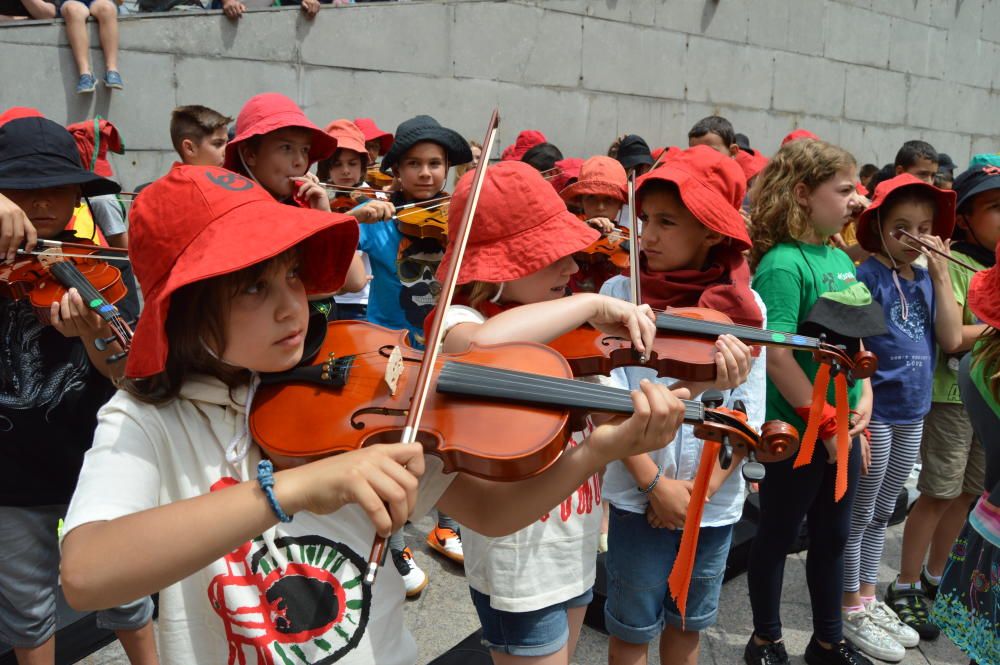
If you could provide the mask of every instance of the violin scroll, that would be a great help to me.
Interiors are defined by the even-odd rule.
[[[878,360],[876,355],[870,351],[859,351],[854,355],[853,362],[853,367],[851,371],[851,376],[855,379],[863,379],[870,378],[877,371],[878,365]]]
[[[761,429],[760,446],[755,453],[756,460],[763,462],[776,462],[788,459],[797,452],[799,445],[799,435],[796,429],[791,425],[782,421],[772,420],[764,423]]]

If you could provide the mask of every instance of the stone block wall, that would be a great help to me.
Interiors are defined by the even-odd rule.
[[[311,22],[294,9],[260,9],[233,23],[217,12],[189,12],[121,18],[121,67],[127,89],[80,97],[73,92],[76,74],[60,22],[0,23],[0,106],[35,105],[54,120],[72,122],[100,113],[121,127],[129,153],[112,161],[127,188],[163,173],[173,159],[168,133],[169,113],[175,105],[201,103],[235,116],[244,100],[261,91],[280,91],[296,99],[318,125],[339,117],[374,116],[386,129],[417,113],[428,113],[478,141],[494,104],[501,108],[501,143],[509,143],[520,128],[539,128],[568,155],[602,154],[617,134],[641,133],[652,145],[686,144],[686,132],[699,118],[716,112],[726,116],[764,153],[772,153],[786,132],[802,126],[850,149],[861,162],[888,163],[904,139],[924,138],[962,164],[974,153],[1000,149],[1000,0],[448,0],[327,7]],[[99,75],[104,71],[94,26],[92,58]]]

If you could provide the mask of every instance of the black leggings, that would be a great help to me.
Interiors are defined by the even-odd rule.
[[[748,571],[748,581],[755,633],[762,639],[776,641],[781,638],[780,603],[786,555],[799,533],[802,520],[808,515],[807,581],[812,607],[814,636],[822,642],[838,643],[843,639],[841,613],[843,586],[843,554],[850,530],[850,520],[861,460],[859,439],[855,439],[848,460],[848,490],[840,502],[834,502],[835,465],[827,463],[826,447],[818,441],[813,460],[808,466],[792,469],[794,457],[784,462],[767,464],[766,477],[760,483],[760,522],[751,550]]]

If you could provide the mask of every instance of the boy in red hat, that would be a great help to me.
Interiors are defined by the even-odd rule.
[[[71,289],[40,316],[29,299],[0,296],[0,355],[4,358],[0,381],[0,422],[4,422],[4,464],[8,475],[0,490],[0,539],[5,549],[0,561],[0,639],[12,646],[19,662],[55,663],[55,635],[59,575],[58,522],[65,514],[86,451],[92,444],[97,411],[115,392],[113,381],[122,376],[123,362],[109,362],[109,357],[123,352],[117,341],[100,350],[96,343],[113,334],[107,323],[86,305],[77,289]],[[0,125],[0,197],[23,212],[21,216],[8,209],[0,215],[5,231],[0,250],[7,260],[0,270],[8,280],[15,271],[40,270],[35,256],[13,254],[25,239],[24,251],[33,252],[36,240],[73,240],[64,232],[81,197],[114,194],[120,189],[116,183],[81,167],[80,156],[72,136],[58,124],[38,116],[15,119]],[[126,604],[110,603],[96,616],[99,627],[116,631],[133,663],[156,663],[156,650],[151,621],[153,606],[149,598],[135,597]],[[123,283],[132,287],[118,304],[123,318],[133,321],[138,315],[139,306],[130,274],[123,272]]]
[[[522,130],[516,138],[515,143],[503,149],[501,156],[501,161],[508,161],[510,160],[521,161],[527,151],[537,146],[548,142],[544,134],[537,130]]]
[[[631,395],[636,416],[595,429],[586,444],[564,452],[546,471],[526,480],[504,483],[444,472],[440,458],[424,456],[421,445],[374,445],[330,456],[338,442],[317,437],[280,441],[281,452],[260,447],[248,424],[257,374],[267,372],[274,381],[298,365],[309,343],[308,293],[334,292],[342,284],[355,251],[358,226],[347,216],[279,205],[253,181],[220,169],[179,165],[149,187],[134,205],[132,253],[147,302],[128,359],[125,387],[105,406],[66,521],[61,574],[68,601],[77,608],[104,607],[160,589],[160,648],[164,664],[278,662],[291,657],[303,663],[337,662],[342,665],[415,665],[417,647],[404,625],[402,583],[398,576],[384,570],[372,586],[361,583],[371,543],[439,504],[475,529],[501,536],[529,525],[599,471],[608,460],[656,447],[681,421],[685,407],[663,387],[647,384]],[[606,317],[612,333],[631,337],[622,319],[635,325],[635,317]],[[106,552],[129,552],[108,566]],[[366,391],[364,377],[347,377]]]
[[[365,146],[369,156],[369,164],[373,165],[377,164],[379,157],[388,152],[391,147],[394,140],[393,134],[380,129],[372,118],[354,118],[354,123],[363,133],[365,142]]]
[[[577,267],[572,255],[598,238],[597,232],[575,217],[538,173],[523,162],[510,161],[488,168],[460,271],[455,304],[448,308],[443,323],[446,333],[443,351],[460,353],[473,344],[489,344],[515,339],[545,343],[588,322],[602,329],[626,325],[641,332],[628,334],[640,349],[651,342],[650,310],[596,294],[564,295],[568,280]],[[528,527],[506,536],[491,537],[463,521],[466,574],[485,640],[496,662],[511,663],[530,658],[568,665],[571,661],[596,573],[596,553],[601,521],[599,476],[595,474],[566,496],[558,512],[553,510]],[[453,230],[468,202],[474,178],[467,173],[455,191],[451,221]],[[567,454],[581,444],[593,427],[589,422],[583,431],[576,433]],[[443,275],[455,254],[451,244],[438,273]]]
[[[954,298],[947,260],[936,253],[925,251],[918,243],[900,233],[907,233],[947,254],[945,239],[950,238],[954,225],[955,193],[940,190],[906,173],[879,184],[872,203],[857,219],[857,242],[873,256],[857,267],[857,278],[865,284],[884,312],[888,330],[885,334],[865,338],[865,347],[879,357],[878,371],[871,378],[874,399],[868,458],[864,460],[852,511],[850,533],[844,553],[843,623],[845,636],[872,658],[895,661],[905,658],[905,648],[918,646],[920,635],[875,595],[888,521],[894,511],[899,492],[909,477],[919,450],[924,418],[930,409],[936,345],[950,353],[961,344],[961,312]],[[927,257],[928,270],[912,264],[921,254]]]
[[[703,444],[685,425],[667,448],[609,465],[604,476],[604,496],[611,504],[607,565],[609,584],[605,621],[610,634],[609,661],[645,662],[649,643],[660,637],[660,662],[694,665],[698,662],[700,632],[714,625],[733,527],[741,516],[744,487],[737,460],[726,472],[716,467],[710,488],[711,501],[705,505],[684,618],[669,591],[667,577],[675,561]],[[764,324],[763,304],[750,287],[750,273],[743,252],[751,245],[739,209],[745,194],[745,176],[735,161],[702,144],[681,152],[637,181],[636,202],[642,221],[640,264],[635,271],[644,303],[659,311],[668,307],[705,307],[725,313],[738,324],[760,327]],[[747,407],[748,425],[758,429],[764,420],[765,390],[765,351],[754,362],[747,346],[734,339],[719,343],[721,365],[716,384],[693,387],[692,395],[709,388],[723,389],[727,404],[741,399]],[[673,383],[669,377],[654,378],[650,369],[626,368],[612,372],[616,382],[632,388],[644,379]],[[627,300],[631,291],[628,277],[620,276],[606,282],[601,293]]]
[[[885,599],[906,623],[918,631],[923,639],[935,639],[940,629],[930,620],[929,610],[952,546],[964,523],[969,507],[984,491],[985,460],[983,447],[970,424],[959,393],[957,368],[961,357],[988,328],[969,307],[970,270],[949,262],[948,268],[954,297],[961,309],[962,341],[955,353],[946,353],[944,347],[937,352],[930,409],[924,420],[920,453],[922,465],[917,485],[920,495],[908,515],[904,531],[898,579],[887,588]],[[995,265],[995,250],[1000,242],[1000,169],[991,165],[966,170],[954,181],[957,215],[951,250],[953,256],[981,270]]]
[[[614,232],[617,226],[621,225],[621,211],[627,200],[627,177],[624,167],[615,158],[595,155],[582,163],[577,181],[559,192],[568,207],[582,210],[581,219],[604,235]],[[598,292],[605,281],[621,271],[605,254],[587,251],[578,254],[581,270],[571,278],[570,287],[573,292]]]

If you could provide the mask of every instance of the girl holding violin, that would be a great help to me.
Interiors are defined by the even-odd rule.
[[[123,272],[50,241],[72,240],[64,231],[82,197],[119,193],[118,184],[82,168],[73,137],[62,126],[41,117],[23,117],[0,124],[0,199],[7,209],[0,211],[0,255],[14,256],[0,264],[0,413],[6,478],[0,490],[0,537],[5,553],[0,562],[0,633],[21,662],[54,663],[59,554],[56,530],[72,494],[86,449],[92,445],[97,411],[115,392],[113,381],[123,374],[123,362],[108,362],[125,351],[112,334],[112,326],[138,315],[138,303],[130,271]],[[120,607],[98,613],[98,625],[115,628],[132,663],[157,663],[151,621],[153,606],[149,598],[136,596]],[[93,308],[114,308],[81,274],[113,275],[121,312],[111,325]]]
[[[852,507],[867,441],[863,434],[872,414],[872,393],[869,379],[857,380],[849,387],[844,370],[832,375],[812,354],[772,347],[767,354],[767,415],[782,419],[805,433],[797,459],[767,464],[767,479],[760,487],[760,522],[749,560],[748,582],[755,629],[745,649],[746,663],[772,662],[779,665],[790,662],[782,640],[780,609],[785,553],[798,535],[802,519],[808,516],[809,540],[807,578],[813,614],[813,633],[804,655],[808,665],[870,665],[870,661],[844,638],[841,610],[845,547],[849,536]],[[766,305],[771,330],[828,335],[832,343],[860,349],[859,337],[886,332],[880,306],[873,304],[867,288],[857,280],[854,263],[844,252],[827,243],[864,204],[855,188],[857,165],[850,152],[820,140],[804,139],[786,143],[758,176],[752,194],[751,265],[755,270],[753,285]],[[806,420],[819,426],[806,428]]]
[[[249,435],[248,411],[258,372],[281,372],[298,366],[307,342],[309,292],[334,292],[343,281],[356,248],[357,224],[345,216],[280,206],[258,185],[220,169],[179,165],[145,190],[133,208],[132,253],[147,302],[126,367],[126,385],[101,412],[93,450],[87,456],[64,532],[62,578],[67,600],[77,608],[104,607],[160,589],[160,653],[165,664],[279,662],[284,657],[307,663],[411,665],[417,661],[416,646],[403,624],[403,586],[399,577],[386,570],[370,585],[362,583],[366,553],[376,533],[384,537],[437,504],[472,527],[495,536],[517,531],[550,509],[610,460],[656,447],[673,433],[684,414],[683,404],[661,385],[645,384],[631,395],[636,415],[595,429],[586,444],[566,452],[543,473],[518,482],[487,481],[463,474],[444,475],[439,457],[424,458],[422,446],[377,444],[330,457],[291,457],[261,448]],[[284,449],[309,448],[318,442],[284,441]],[[287,418],[305,417],[311,403],[304,401]],[[107,551],[129,552],[108,567]],[[631,338],[623,325],[611,328]]]
[[[664,573],[680,563],[682,528],[697,499],[691,496],[705,443],[685,424],[666,448],[610,464],[605,474],[604,497],[611,503],[607,564],[609,589],[605,615],[610,638],[609,662],[646,663],[648,644],[658,637],[660,662],[694,665],[698,663],[700,632],[714,625],[733,527],[742,515],[744,492],[739,453],[725,471],[715,459],[695,552],[691,585],[682,612]],[[751,244],[738,209],[745,195],[745,181],[738,164],[707,147],[697,146],[677,154],[638,180],[634,200],[643,225],[638,268],[632,272],[643,304],[659,311],[671,307],[702,307],[722,312],[739,324],[759,328],[764,324],[764,306],[750,287],[750,273],[743,253]],[[717,378],[710,383],[687,384],[694,396],[708,389],[720,390],[725,404],[744,403],[748,424],[757,430],[764,421],[765,389],[764,358],[753,359],[749,347],[734,338],[722,337],[716,343]],[[613,370],[612,377],[620,385],[633,386],[656,375],[648,368],[630,367]],[[606,281],[601,292],[627,301],[632,297],[629,277],[619,276]],[[675,380],[662,376],[655,380],[669,384]]]
[[[565,297],[566,284],[577,268],[573,255],[595,239],[598,233],[570,214],[548,183],[526,163],[508,160],[488,169],[458,279],[457,302],[446,311],[444,351],[458,353],[475,344],[493,344],[513,340],[547,343],[587,322],[601,329],[624,327],[645,346],[652,342],[650,309],[592,293]],[[530,657],[535,664],[568,664],[572,657],[587,605],[591,602],[596,569],[596,553],[602,518],[599,469],[565,497],[559,511],[553,510],[531,525],[505,537],[490,537],[463,521],[466,577],[495,664],[516,663]],[[452,220],[457,220],[467,204],[473,177],[467,175],[459,184],[453,201]],[[574,435],[569,449],[581,444],[594,426],[588,419]],[[450,245],[439,272],[444,273],[454,253]]]

